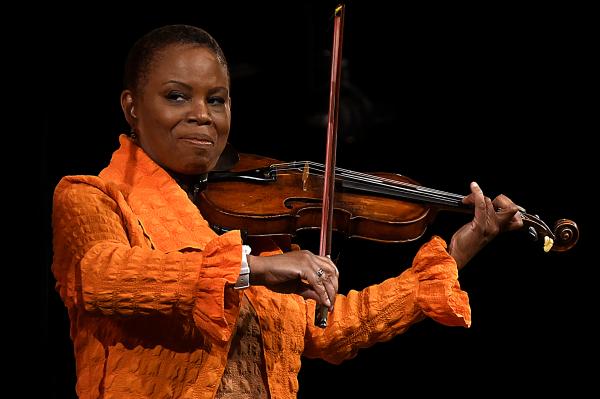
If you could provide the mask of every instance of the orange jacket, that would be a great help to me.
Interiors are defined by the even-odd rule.
[[[211,230],[187,195],[171,177],[123,134],[119,149],[114,153],[110,165],[97,176],[70,176],[63,178],[56,188],[53,207],[54,255],[52,269],[57,281],[56,287],[69,312],[76,359],[78,395],[83,398],[212,398],[219,384],[227,359],[229,344],[238,314],[241,295],[246,295],[255,310],[260,323],[269,389],[272,398],[296,398],[301,355],[337,363],[356,355],[358,350],[401,333],[426,315],[446,325],[470,326],[470,311],[467,294],[460,290],[455,262],[447,253],[443,239],[435,237],[418,251],[411,267],[398,276],[365,289],[338,296],[334,312],[330,316],[325,330],[313,326],[315,302],[296,295],[277,294],[264,287],[254,286],[241,292],[232,289],[240,270],[242,245],[239,230],[219,236]],[[264,255],[280,252],[274,244],[259,251]]]

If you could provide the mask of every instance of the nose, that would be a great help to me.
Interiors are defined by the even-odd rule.
[[[187,116],[187,121],[190,123],[196,123],[200,125],[211,124],[212,122],[212,117],[210,113],[209,105],[205,101],[201,100],[193,103],[193,105],[189,112]]]

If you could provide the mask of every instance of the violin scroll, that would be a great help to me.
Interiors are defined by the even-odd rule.
[[[556,237],[554,245],[552,250],[558,252],[562,252],[566,251],[570,249],[577,243],[579,236],[579,231],[576,223],[568,219],[559,219],[554,226],[554,233]]]
[[[551,250],[555,252],[564,252],[572,248],[577,243],[579,236],[579,231],[576,223],[568,219],[560,219],[555,223],[553,231],[536,215],[531,215],[521,211],[523,223],[528,230],[529,234],[535,242],[539,240],[539,236],[544,237],[543,248],[545,253]]]

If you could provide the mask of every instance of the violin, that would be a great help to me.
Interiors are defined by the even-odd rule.
[[[439,210],[448,210],[473,213],[473,207],[463,204],[464,196],[422,186],[408,177],[392,173],[361,173],[335,167],[335,154],[339,102],[344,4],[335,8],[326,158],[325,165],[307,161],[283,163],[274,159],[248,154],[239,154],[227,145],[214,170],[208,174],[205,188],[196,199],[197,205],[204,216],[216,231],[239,230],[247,236],[286,236],[289,240],[299,231],[310,229],[321,229],[320,256],[329,256],[331,248],[331,231],[341,232],[346,236],[382,242],[400,243],[413,241],[421,238]],[[523,208],[518,208],[525,227],[535,241],[542,241],[544,251],[567,251],[575,245],[579,237],[578,227],[572,220],[559,219],[551,230],[537,215],[528,214]]]
[[[240,230],[248,236],[286,236],[291,239],[298,231],[319,229],[321,225],[325,167],[309,160],[284,163],[274,159],[251,154],[239,154],[230,169],[209,172],[204,188],[198,195],[196,202],[203,216],[216,231]],[[350,238],[357,238],[386,243],[405,243],[419,239],[440,210],[461,212],[473,214],[473,207],[461,203],[465,196],[422,186],[408,177],[393,173],[362,173],[335,167],[335,196],[333,210],[332,229]],[[570,249],[578,242],[579,232],[576,222],[566,219],[559,219],[552,229],[536,215],[530,214],[520,207],[523,224],[532,240],[542,242],[544,251],[564,252]],[[228,157],[236,157],[229,152]]]
[[[325,165],[307,161],[286,163],[245,153],[234,161],[235,168],[227,171],[216,170],[209,173],[206,187],[196,200],[201,212],[217,232],[236,229],[249,236],[287,236],[288,240],[299,231],[309,229],[321,229],[319,256],[331,256],[332,231],[342,232],[345,236],[362,238],[382,242],[408,242],[421,238],[440,208],[473,213],[473,208],[462,203],[464,196],[421,186],[411,179],[397,174],[387,173],[365,174],[336,167],[336,151],[344,18],[345,5],[341,4],[335,10],[326,153]],[[577,225],[570,220],[560,219],[551,230],[542,220],[520,208],[521,217],[532,238],[536,241],[543,237],[543,251],[566,251],[574,246],[579,236]],[[323,329],[327,326],[328,308],[318,304],[315,310],[315,325]]]

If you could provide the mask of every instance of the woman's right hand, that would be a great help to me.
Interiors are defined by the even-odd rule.
[[[327,307],[332,311],[334,306],[336,294],[338,290],[338,281],[339,273],[337,268],[329,257],[318,256],[306,250],[300,250],[272,256],[248,256],[248,262],[250,270],[250,284],[255,285],[263,285],[276,292],[285,293],[295,293],[307,299],[312,299]]]

